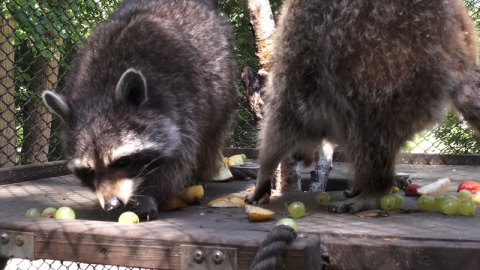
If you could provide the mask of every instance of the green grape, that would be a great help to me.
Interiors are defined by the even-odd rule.
[[[40,217],[41,215],[40,211],[36,208],[31,208],[27,210],[25,214],[25,217]]]
[[[129,211],[122,213],[119,217],[118,221],[119,223],[130,224],[137,224],[141,221],[139,221],[139,217],[133,212]]]
[[[474,216],[476,211],[476,204],[471,200],[462,200],[459,206],[459,210],[462,215],[467,216]]]
[[[446,196],[440,196],[436,198],[435,199],[435,207],[439,212],[443,212],[441,207],[443,203],[447,198]]]
[[[459,206],[459,202],[458,202],[455,200],[448,198],[442,203],[441,207],[442,211],[441,212],[447,215],[454,215],[458,212]]]
[[[275,224],[278,225],[285,225],[290,227],[294,229],[295,232],[299,231],[298,230],[298,226],[294,219],[288,218],[282,218]]]
[[[471,201],[473,200],[472,193],[470,191],[466,190],[460,190],[457,194],[458,199],[461,201],[465,200],[469,200]]]
[[[57,209],[53,207],[49,207],[45,209],[42,212],[41,217],[44,218],[54,218],[55,213]]]
[[[459,203],[460,203],[460,199],[456,196],[452,195],[448,195],[447,197],[446,195],[447,199],[452,199],[458,202]]]
[[[54,215],[55,220],[56,219],[60,219],[73,220],[75,219],[75,213],[73,209],[69,207],[64,206],[59,208],[58,208]]]
[[[421,195],[416,201],[418,207],[423,211],[428,211],[432,210],[435,205],[435,200],[432,196],[428,195]]]
[[[318,194],[317,194],[315,198],[316,202],[321,206],[323,206],[327,205],[330,201],[330,195],[326,192],[322,192]]]
[[[394,193],[390,195],[395,198],[395,204],[394,208],[397,209],[401,208],[403,206],[404,198],[403,196],[398,193]]]
[[[298,218],[304,216],[305,212],[305,207],[303,203],[298,201],[294,202],[292,202],[287,208],[288,214],[293,218]]]
[[[383,210],[388,211],[389,211],[395,208],[396,200],[394,196],[390,195],[386,195],[382,197],[380,201],[380,206]]]

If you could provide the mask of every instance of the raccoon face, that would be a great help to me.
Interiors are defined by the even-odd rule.
[[[153,173],[160,167],[164,161],[165,154],[161,152],[162,146],[155,143],[142,143],[138,140],[123,140],[120,146],[107,149],[97,145],[97,149],[102,148],[103,155],[95,156],[95,152],[101,152],[89,147],[86,152],[80,151],[76,153],[78,157],[69,159],[69,167],[80,180],[81,178],[82,183],[93,190],[97,194],[101,207],[108,211],[119,208],[127,204],[148,175]]]
[[[121,77],[111,95],[106,94],[96,98],[85,95],[72,101],[61,95],[48,91],[43,92],[43,99],[48,108],[63,120],[63,142],[69,167],[80,180],[88,187],[95,191],[102,207],[108,211],[119,208],[127,204],[140,186],[149,175],[154,173],[173,153],[179,143],[178,127],[167,116],[148,111],[145,104],[149,101],[146,80],[142,73],[133,69],[128,69]],[[155,118],[145,120],[150,116]]]

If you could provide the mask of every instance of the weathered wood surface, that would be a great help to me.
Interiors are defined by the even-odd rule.
[[[21,230],[35,233],[35,256],[39,258],[80,261],[84,262],[154,268],[179,269],[180,244],[195,244],[207,246],[224,246],[238,248],[238,269],[247,269],[259,245],[276,221],[284,216],[284,204],[296,200],[302,200],[307,208],[307,215],[297,220],[301,237],[292,244],[282,261],[287,269],[311,269],[316,260],[322,260],[322,267],[329,269],[410,269],[421,267],[425,269],[471,269],[480,264],[480,228],[480,210],[475,217],[449,217],[435,211],[406,214],[395,213],[383,218],[362,218],[348,214],[331,214],[316,206],[313,193],[292,192],[272,197],[271,204],[263,206],[277,213],[271,221],[256,223],[250,221],[242,208],[205,208],[207,201],[223,195],[245,196],[247,188],[253,186],[253,182],[226,182],[209,184],[201,204],[177,211],[162,212],[157,220],[139,225],[124,225],[116,223],[118,214],[107,214],[100,209],[95,194],[80,186],[80,182],[71,176],[58,177],[0,186],[0,230]],[[413,182],[425,184],[441,177],[450,177],[453,182],[448,192],[453,194],[458,183],[465,179],[478,179],[478,168],[466,166],[397,165],[397,171],[409,173]],[[75,208],[78,220],[72,221],[26,218],[22,215],[30,207],[42,208],[65,205]],[[344,178],[349,166],[335,162],[332,177]],[[415,208],[415,199],[406,197],[405,208]],[[341,192],[332,192],[335,201],[341,199]],[[317,249],[317,258],[307,257]]]

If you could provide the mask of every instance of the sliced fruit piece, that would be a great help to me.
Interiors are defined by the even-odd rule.
[[[227,159],[223,157],[223,154],[220,154],[220,159],[218,163],[218,173],[211,179],[214,181],[224,181],[233,178],[233,176],[226,164],[227,163]]]
[[[244,163],[244,161],[241,155],[234,155],[226,159],[227,167],[230,167],[236,165],[243,165]]]
[[[422,187],[421,186],[417,184],[409,184],[405,189],[405,196],[408,197],[418,197],[422,196],[417,192],[417,190]]]
[[[474,194],[478,193],[480,190],[480,182],[479,182],[472,180],[463,180],[459,185],[457,189],[457,193],[458,192],[462,190],[467,190]]]
[[[168,211],[172,210],[176,210],[188,207],[188,204],[181,198],[177,196],[172,196],[162,207],[162,209]]]
[[[188,204],[192,204],[197,202],[204,197],[204,187],[201,185],[193,185],[195,186],[191,186],[184,189],[180,195],[181,198]]]
[[[400,190],[397,186],[393,186],[395,187],[392,187],[391,192],[392,193],[396,193]]]
[[[424,186],[418,189],[417,190],[418,193],[422,195],[429,195],[435,198],[444,195],[447,191],[451,183],[449,178],[442,178],[430,184]]]
[[[245,207],[246,203],[245,205],[244,199],[239,198],[235,197],[222,197],[211,201],[207,204],[208,207],[221,208],[241,207]]]
[[[480,192],[476,194],[475,194],[472,199],[475,204],[480,204]]]
[[[275,214],[273,211],[256,206],[250,205],[245,205],[245,209],[248,216],[252,221],[261,221],[266,220],[270,218]]]

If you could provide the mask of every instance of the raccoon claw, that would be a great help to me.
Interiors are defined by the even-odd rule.
[[[158,206],[157,202],[153,197],[147,196],[138,196],[134,199],[136,200],[132,208],[132,211],[135,212],[142,221],[147,221],[155,220],[158,216]]]
[[[359,212],[368,210],[377,209],[379,205],[379,200],[377,197],[357,196],[357,197],[345,200],[345,201],[334,203],[327,205],[327,211],[331,213],[344,213],[348,212],[354,214]]]
[[[266,194],[271,195],[270,185],[265,185],[261,187],[256,186],[255,191],[252,195],[248,196],[248,194],[245,198],[245,203],[250,204],[257,203],[258,205],[258,201]]]

